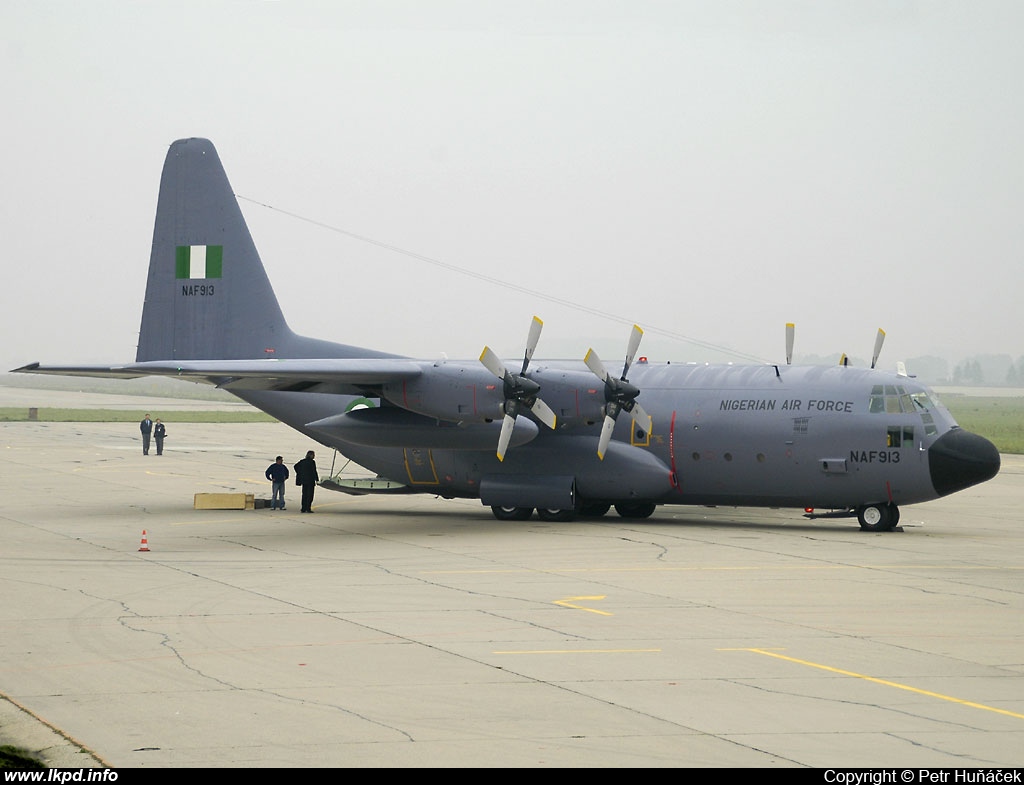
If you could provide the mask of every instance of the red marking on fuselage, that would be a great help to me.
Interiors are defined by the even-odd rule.
[[[670,422],[669,437],[669,448],[671,475],[670,479],[671,485],[674,489],[679,490],[680,488],[677,471],[674,447],[676,412],[677,411],[673,410]]]

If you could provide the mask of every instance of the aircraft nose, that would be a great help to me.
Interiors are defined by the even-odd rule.
[[[1000,457],[997,449],[990,441],[978,435],[958,428],[945,433],[929,449],[929,467],[932,483],[939,496],[944,496],[988,480],[998,473],[1000,466]]]

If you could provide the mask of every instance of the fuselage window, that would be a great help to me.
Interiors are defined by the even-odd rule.
[[[935,427],[933,416],[929,413],[925,412],[922,416],[926,435],[931,436],[936,435],[938,432],[936,425]]]
[[[890,426],[887,430],[887,446],[891,448],[898,448],[904,446],[913,446],[914,440],[914,430],[912,426]]]

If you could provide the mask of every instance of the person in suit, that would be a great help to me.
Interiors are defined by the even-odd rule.
[[[149,452],[153,423],[148,412],[144,417],[140,424],[140,428],[142,439],[143,455],[148,455]]]
[[[296,484],[302,487],[300,513],[313,513],[312,506],[315,488],[319,480],[315,459],[315,454],[312,450],[307,452],[306,457],[294,465]]]

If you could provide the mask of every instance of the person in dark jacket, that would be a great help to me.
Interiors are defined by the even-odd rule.
[[[266,470],[265,474],[266,478],[272,482],[272,498],[271,509],[278,509],[285,510],[285,483],[290,475],[289,471],[283,463],[283,457],[279,455],[271,465]]]
[[[300,513],[310,513],[314,512],[311,507],[316,485],[319,481],[314,451],[307,451],[306,457],[294,465],[296,484],[302,487]]]
[[[164,439],[166,435],[166,427],[158,417],[153,428],[153,436],[155,440],[157,455],[162,455]]]

